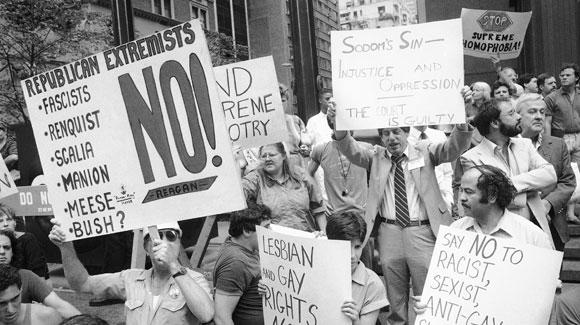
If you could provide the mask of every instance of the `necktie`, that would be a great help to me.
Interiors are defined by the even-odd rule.
[[[406,155],[402,154],[398,156],[392,156],[393,161],[395,164],[394,185],[395,195],[395,218],[398,225],[404,228],[408,225],[410,221],[406,189],[405,181],[405,177],[402,165],[402,162],[405,156]]]
[[[425,132],[421,132],[420,137],[421,140],[424,140],[428,138],[428,137]]]

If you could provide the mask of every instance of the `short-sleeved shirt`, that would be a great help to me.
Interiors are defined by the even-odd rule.
[[[284,176],[284,180],[280,182],[272,178],[261,169],[257,169],[244,176],[242,180],[242,184],[246,198],[250,200],[255,200],[259,204],[263,204],[267,206],[271,209],[272,223],[296,229],[310,232],[316,230],[313,223],[314,220],[312,216],[323,211],[321,196],[312,178],[306,176],[302,170],[296,172],[298,179],[291,178],[288,174]]]
[[[352,207],[359,207],[364,209],[366,205],[368,191],[367,180],[367,171],[363,168],[351,163],[348,158],[339,152],[337,141],[332,141],[326,143],[315,145],[311,153],[311,159],[320,165],[324,171],[324,183],[328,198],[328,202],[332,210],[336,211]],[[368,144],[369,150],[372,150],[372,146]]]
[[[42,303],[45,299],[53,290],[48,285],[45,280],[29,270],[21,269],[17,272],[19,272],[22,282],[21,293],[21,303],[30,303],[35,302]]]
[[[258,285],[261,275],[258,253],[250,250],[232,241],[231,237],[228,237],[222,246],[214,268],[213,280],[215,289],[222,291],[229,295],[241,297],[240,298],[232,316],[235,325],[262,325],[264,321],[263,317],[262,298],[258,291]]]
[[[352,276],[352,297],[356,304],[361,307],[359,315],[360,316],[367,314],[380,309],[385,306],[389,305],[386,295],[386,290],[383,283],[376,273],[369,269],[360,261]]]
[[[547,108],[546,116],[552,116],[551,131],[553,135],[561,137],[565,134],[572,133],[576,133],[580,132],[580,90],[575,89],[574,100],[571,103],[569,95],[562,91],[562,89],[558,89],[553,92],[544,98]]]
[[[494,237],[501,238],[512,239],[541,248],[552,249],[552,247],[546,233],[540,228],[528,220],[521,216],[511,212],[509,210],[505,210],[503,215],[495,228],[488,235]],[[466,216],[452,223],[451,227],[483,234],[483,232],[474,218]]]
[[[38,240],[32,233],[24,232],[21,236],[17,238],[17,243],[19,246],[23,258],[22,263],[19,267],[21,268],[30,270],[39,276],[43,278],[48,279],[48,269],[46,259],[38,241]]]
[[[165,290],[159,297],[158,302],[154,304],[151,292],[152,270],[130,269],[119,272],[90,276],[88,280],[90,290],[95,296],[113,299],[120,299],[125,300],[126,320],[126,325],[139,325],[143,324],[154,325],[185,324],[192,324],[197,325],[201,323],[192,313],[186,305],[186,301],[178,285],[172,277],[168,279],[169,285],[165,286]],[[185,276],[191,277],[205,292],[211,299],[210,286],[202,274],[189,270]]]

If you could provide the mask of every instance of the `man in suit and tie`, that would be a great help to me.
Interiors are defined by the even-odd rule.
[[[560,251],[564,250],[565,243],[569,240],[568,230],[566,218],[566,213],[567,204],[576,186],[576,179],[570,163],[570,156],[565,143],[563,139],[543,134],[542,133],[545,121],[546,113],[546,104],[542,99],[541,94],[526,94],[519,98],[516,106],[516,110],[521,116],[522,137],[530,139],[540,155],[554,167],[557,177],[557,183],[541,189],[541,199],[548,213],[548,219],[552,237],[556,249]]]
[[[340,152],[353,163],[370,171],[369,189],[365,214],[368,229],[365,244],[368,239],[376,218],[379,223],[377,239],[382,268],[386,280],[387,294],[392,309],[388,317],[389,324],[396,325],[408,324],[409,281],[411,281],[414,294],[419,296],[422,292],[437,233],[440,225],[449,225],[452,221],[451,214],[438,186],[434,167],[443,163],[454,161],[469,146],[473,128],[467,125],[458,125],[445,143],[431,143],[427,141],[420,141],[415,145],[408,144],[407,139],[409,132],[409,127],[380,129],[380,133],[383,146],[375,146],[372,150],[360,144],[346,131],[334,131]],[[334,125],[336,115],[334,106],[328,109],[328,115]]]
[[[474,118],[473,123],[483,137],[482,142],[462,155],[455,174],[455,181],[460,181],[464,171],[469,169],[476,165],[490,165],[498,168],[505,172],[512,181],[517,190],[517,194],[512,203],[508,206],[508,210],[524,217],[529,220],[534,217],[544,232],[551,238],[546,209],[540,198],[539,191],[544,188],[556,184],[557,179],[554,167],[545,160],[537,151],[530,139],[515,137],[521,132],[520,117],[511,101],[494,100],[486,105]]]

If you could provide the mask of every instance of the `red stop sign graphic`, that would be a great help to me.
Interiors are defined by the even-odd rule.
[[[484,31],[497,32],[501,32],[505,30],[514,23],[506,12],[489,10],[485,12],[482,16],[477,19],[477,21],[481,27]]]

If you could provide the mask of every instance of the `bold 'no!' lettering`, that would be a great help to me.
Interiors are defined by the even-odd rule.
[[[191,173],[198,173],[204,169],[207,162],[206,149],[204,144],[198,117],[198,111],[202,121],[207,139],[212,149],[216,147],[213,119],[207,83],[203,69],[197,55],[190,54],[190,73],[192,77],[192,83],[179,62],[171,60],[164,63],[160,68],[159,81],[178,154],[184,167]],[[147,104],[136,87],[129,73],[120,76],[119,81],[133,135],[145,184],[155,181],[142,129],[147,132],[162,160],[168,177],[176,176],[175,168],[169,145],[166,127],[164,122],[157,89],[151,67],[142,69],[151,108]],[[193,157],[187,152],[181,128],[176,111],[170,83],[174,77],[177,81],[184,103],[194,151]]]

